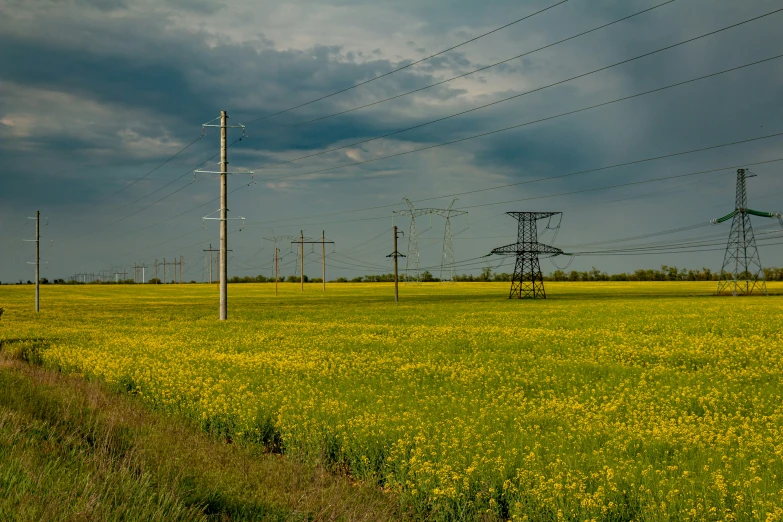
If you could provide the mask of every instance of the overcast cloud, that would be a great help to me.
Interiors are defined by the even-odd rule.
[[[28,219],[38,208],[49,224],[42,228],[42,252],[49,280],[82,272],[121,271],[131,265],[184,256],[187,280],[205,278],[204,248],[217,244],[217,222],[201,219],[218,209],[218,179],[191,172],[218,152],[218,134],[211,129],[178,157],[138,180],[201,135],[201,125],[227,110],[232,123],[247,123],[248,137],[231,145],[230,164],[256,170],[254,178],[235,176],[229,180],[231,216],[246,218],[231,224],[231,275],[271,274],[273,246],[262,238],[274,235],[325,235],[336,242],[329,278],[390,271],[392,210],[404,208],[402,197],[423,201],[416,206],[446,207],[452,199],[445,196],[783,132],[783,58],[658,92],[446,146],[349,167],[340,167],[534,121],[772,57],[783,52],[782,12],[607,70],[379,140],[357,143],[514,96],[782,8],[780,1],[678,0],[604,29],[457,80],[328,119],[305,122],[411,91],[498,62],[656,5],[664,0],[571,1],[452,51],[360,87],[274,117],[249,122],[349,87],[457,44],[553,4],[556,0],[476,2],[472,0],[372,2],[361,0],[290,0],[283,2],[243,0],[0,0],[0,282],[32,279],[32,224]],[[555,180],[462,195],[454,206],[469,209],[470,218],[453,223],[456,260],[473,259],[515,239],[516,225],[505,211],[550,210],[565,212],[556,245],[568,250],[604,249],[581,245],[702,223],[733,210],[735,166],[783,158],[783,136]],[[610,272],[671,265],[720,269],[722,251],[675,254],[577,258],[570,267],[582,270],[595,266]],[[782,161],[751,167],[758,176],[749,181],[750,207],[769,211],[783,209]],[[418,223],[422,266],[440,265],[443,220],[424,218]],[[765,233],[759,252],[765,266],[783,266],[783,236],[761,218],[753,222]],[[725,167],[722,172],[578,194],[557,194]],[[729,235],[727,223],[654,240],[709,236],[719,244]],[[293,274],[295,256],[285,244],[284,274]],[[318,254],[310,253],[306,273],[319,277]],[[457,271],[479,273],[481,262]],[[407,219],[393,221],[407,231]]]

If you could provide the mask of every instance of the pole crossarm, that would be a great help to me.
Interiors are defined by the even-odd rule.
[[[230,217],[212,217],[213,215],[222,211],[223,209],[221,208],[207,215],[202,217],[202,226],[205,226],[204,223],[205,220],[216,220],[221,221],[234,220],[238,220],[242,221],[243,226],[244,226],[246,218],[242,217],[228,218]],[[226,213],[229,211],[226,209]]]
[[[759,211],[751,209],[745,208],[737,209],[722,217],[711,220],[711,223],[715,224],[719,224],[729,220],[739,213],[745,213],[756,216],[760,217],[773,218],[781,218],[782,214],[779,212],[769,212]]]
[[[216,121],[221,120],[221,116],[217,117],[209,122],[202,124],[202,135],[205,134],[207,127],[224,128],[228,129],[229,128],[237,128],[242,129],[242,135],[243,137],[247,136],[246,131],[246,127],[241,123],[234,125],[224,125],[220,123],[212,123]]]
[[[567,255],[562,250],[556,247],[536,242],[534,243],[515,243],[495,248],[490,253],[490,255],[523,255],[528,254],[533,255],[537,255],[541,257],[553,257],[559,255]]]
[[[254,176],[256,172],[244,168],[240,168],[240,170],[223,172],[214,170],[196,169],[194,171],[194,181],[197,181],[197,174],[224,175],[222,174],[231,175],[250,175],[253,182],[255,182]]]

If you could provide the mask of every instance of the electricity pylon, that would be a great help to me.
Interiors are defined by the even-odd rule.
[[[743,295],[751,295],[754,291],[766,295],[767,291],[762,267],[750,218],[751,215],[762,217],[782,217],[780,212],[762,212],[747,208],[746,178],[756,177],[746,169],[738,169],[737,174],[735,204],[735,209],[725,216],[712,220],[713,225],[732,219],[732,223],[723,263],[717,288],[716,295],[720,295],[725,292],[730,292],[732,296]]]
[[[518,238],[516,243],[496,248],[491,251],[490,255],[516,255],[516,262],[509,295],[509,299],[516,298],[521,299],[530,298],[534,299],[539,298],[546,299],[539,257],[552,257],[565,254],[561,249],[538,242],[538,236],[537,221],[554,215],[561,214],[561,212],[506,212],[511,216],[518,220]]]
[[[459,211],[452,208],[458,198],[454,198],[448,208],[444,209],[430,208],[415,209],[411,201],[406,196],[405,201],[409,205],[409,210],[394,211],[395,214],[410,216],[411,220],[408,242],[408,250],[406,264],[406,282],[411,281],[421,283],[419,270],[420,258],[418,247],[418,238],[415,223],[415,218],[422,215],[438,215],[445,218],[444,240],[441,259],[441,281],[445,281],[444,272],[451,275],[448,281],[453,281],[455,272],[453,246],[450,218],[468,214],[468,211]]]
[[[408,250],[406,260],[406,267],[405,271],[406,279],[406,283],[411,282],[420,283],[419,267],[420,265],[420,258],[418,250],[418,238],[416,230],[415,219],[418,216],[428,214],[430,209],[422,209],[416,210],[412,202],[406,197],[402,199],[407,203],[409,210],[392,211],[394,214],[410,216],[410,226],[408,238]]]
[[[455,273],[454,262],[454,254],[450,218],[469,214],[465,211],[453,210],[453,206],[457,199],[455,197],[447,209],[432,209],[434,214],[440,215],[445,218],[445,224],[444,239],[440,272],[440,278],[441,282],[454,282]]]

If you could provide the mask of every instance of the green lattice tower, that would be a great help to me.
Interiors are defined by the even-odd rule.
[[[748,209],[747,204],[746,178],[756,176],[745,169],[737,169],[735,209],[729,214],[711,221],[716,224],[732,219],[731,227],[717,288],[716,295],[727,294],[736,295],[750,295],[755,292],[766,295],[767,291],[763,269],[761,264],[750,217],[751,215],[770,218],[775,217],[780,218],[780,213],[764,212]]]

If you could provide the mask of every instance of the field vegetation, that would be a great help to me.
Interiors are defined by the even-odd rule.
[[[118,388],[154,409],[184,419],[226,440],[285,454],[295,461],[319,465],[386,492],[410,518],[441,520],[783,520],[783,299],[778,295],[748,298],[712,297],[713,282],[547,283],[547,301],[508,301],[508,284],[492,283],[408,285],[401,287],[401,303],[395,306],[389,284],[331,285],[324,295],[319,286],[284,284],[277,299],[270,284],[231,286],[229,322],[217,322],[217,288],[205,285],[49,286],[42,293],[42,313],[34,315],[29,287],[0,286],[0,305],[7,309],[0,322],[0,338],[6,347],[42,364]],[[770,294],[783,294],[783,283],[769,283]]]

